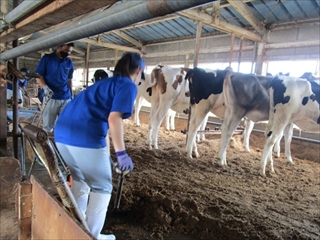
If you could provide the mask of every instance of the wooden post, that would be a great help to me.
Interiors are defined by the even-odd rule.
[[[264,43],[258,43],[257,55],[257,59],[256,63],[255,72],[257,75],[261,75],[262,73],[263,61],[264,51],[265,53],[264,48]]]
[[[7,87],[6,80],[0,76],[0,123],[0,156],[7,156],[7,118],[4,116],[7,116],[7,104],[6,95]],[[3,72],[5,72],[5,65],[1,65],[0,67],[0,71]]]
[[[184,66],[185,68],[189,68],[189,55],[187,55],[189,54],[185,55],[185,62]]]
[[[203,23],[201,22],[199,22],[197,26],[196,41],[195,49],[194,54],[194,56],[193,67],[197,67],[198,66],[198,62],[200,47],[201,39],[201,35],[202,27]]]
[[[114,59],[114,69],[117,63],[118,55],[118,49],[115,49],[114,54],[115,54]]]
[[[86,55],[86,60],[85,64],[86,74],[86,87],[88,87],[89,77],[89,64],[90,54],[90,50],[91,44],[89,43],[87,44]]]
[[[229,66],[231,66],[233,55],[234,43],[235,39],[235,35],[233,32],[231,35],[231,40],[230,51],[229,62]]]
[[[252,74],[254,71],[254,69],[257,56],[257,42],[255,42],[254,45],[252,57],[251,72]]]
[[[238,73],[240,71],[240,67],[242,54],[243,42],[244,38],[242,36],[240,39],[239,53],[238,58]]]
[[[194,57],[193,66],[194,68],[198,66],[198,61],[200,48],[201,38],[201,34],[203,22],[199,22],[197,26],[196,40],[196,44],[194,53]],[[188,120],[187,129],[186,144],[188,140],[189,120],[190,121],[191,110],[191,106],[189,103]],[[191,99],[191,96],[190,97]]]

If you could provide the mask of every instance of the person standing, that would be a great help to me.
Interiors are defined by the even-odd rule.
[[[124,141],[123,119],[127,119],[132,115],[134,103],[137,93],[137,88],[135,82],[138,82],[145,67],[145,62],[138,53],[125,53],[115,66],[114,76],[105,81],[98,81],[79,93],[76,98],[69,103],[59,117],[54,130],[54,138],[57,148],[69,167],[73,178],[72,192],[79,208],[81,212],[86,219],[87,224],[92,235],[98,239],[115,239],[115,235],[104,235],[100,233],[104,224],[106,215],[112,192],[112,161],[109,155],[108,147],[105,139],[108,133],[111,137],[117,158],[118,168],[122,171],[132,171],[134,167],[132,160],[126,151]]]
[[[67,104],[71,99],[72,95],[72,82],[74,67],[72,60],[68,57],[73,50],[74,44],[72,43],[66,43],[58,46],[56,50],[50,54],[47,54],[42,57],[37,67],[35,72],[39,74],[42,78],[37,78],[37,81],[41,88],[43,89],[46,96],[52,95],[51,99],[47,103],[43,111],[43,129],[47,132],[52,132],[53,130],[56,119],[60,114]]]

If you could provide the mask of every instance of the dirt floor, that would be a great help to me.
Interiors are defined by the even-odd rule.
[[[227,158],[228,166],[224,168],[218,166],[217,159],[220,143],[220,135],[207,135],[207,140],[198,144],[200,159],[187,159],[185,148],[185,142],[186,136],[180,132],[187,127],[186,120],[176,119],[176,131],[165,131],[162,126],[159,136],[159,150],[149,150],[146,142],[148,127],[148,114],[140,113],[141,127],[136,127],[131,119],[125,122],[125,140],[128,152],[135,164],[135,169],[125,180],[119,211],[113,210],[117,186],[117,179],[118,175],[114,172],[114,189],[103,233],[114,233],[118,240],[139,239],[189,240],[200,239],[320,239],[320,152],[318,144],[303,142],[299,140],[293,140],[291,146],[294,165],[287,164],[283,155],[274,161],[275,174],[267,173],[267,177],[259,176],[260,160],[264,139],[262,133],[252,133],[250,140],[251,153],[245,152],[240,135],[234,136],[227,150]],[[8,234],[6,239],[15,239],[16,236]],[[214,129],[212,125],[207,126]]]

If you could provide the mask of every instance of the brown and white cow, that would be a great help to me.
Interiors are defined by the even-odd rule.
[[[154,68],[151,74],[151,83],[157,83],[152,87],[151,102],[151,108],[149,122],[149,127],[147,143],[150,149],[154,148],[158,150],[158,134],[161,123],[170,107],[174,111],[181,113],[188,109],[189,103],[189,97],[185,95],[189,90],[187,81],[184,80],[185,72],[179,68],[173,68],[169,66],[158,66]]]
[[[138,91],[136,99],[135,104],[134,123],[135,121],[136,126],[140,126],[140,120],[139,115],[141,108],[145,101],[151,103],[152,86],[153,86],[157,83],[155,82],[151,82],[151,74],[143,74],[140,80],[137,85],[137,87]],[[176,112],[170,109],[169,109],[166,115],[166,124],[165,126],[166,130],[175,130],[175,118]]]
[[[270,107],[269,120],[266,131],[266,140],[261,160],[261,168],[260,173],[264,176],[267,162],[269,159],[271,172],[274,172],[273,162],[271,150],[277,140],[282,137],[282,132],[289,125],[295,124],[304,131],[313,132],[320,132],[320,89],[319,85],[316,81],[292,77],[278,76],[273,79],[270,88]]]

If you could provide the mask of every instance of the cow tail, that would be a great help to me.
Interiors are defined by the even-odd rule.
[[[227,72],[223,83],[223,91],[224,105],[228,105],[232,103],[232,96],[230,95],[234,95],[231,81],[231,72]]]
[[[273,125],[274,117],[274,112],[275,108],[274,103],[274,88],[271,86],[269,89],[269,97],[270,95],[269,102],[269,116],[268,123],[266,128],[265,135],[269,134],[270,129],[271,131],[271,126]]]

